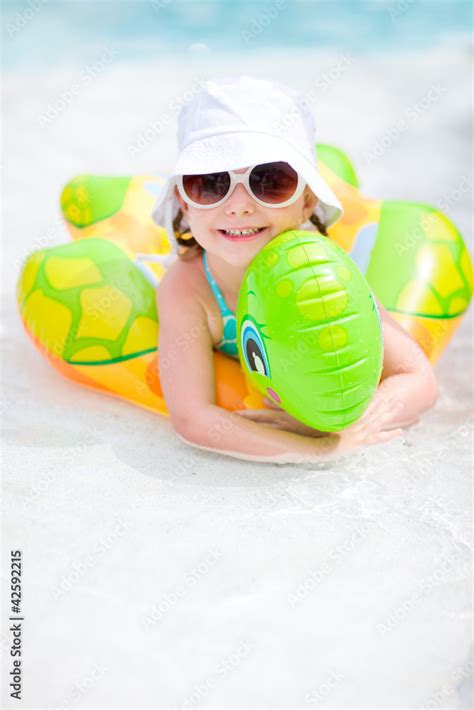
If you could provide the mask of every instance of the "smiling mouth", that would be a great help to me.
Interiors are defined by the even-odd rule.
[[[268,228],[264,227],[262,228],[252,228],[239,230],[237,229],[232,229],[226,230],[220,229],[216,230],[223,236],[229,239],[238,240],[247,240],[255,238]]]

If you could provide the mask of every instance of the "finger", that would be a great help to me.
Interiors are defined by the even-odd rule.
[[[370,403],[359,419],[350,426],[356,430],[360,428],[377,417],[377,413],[380,408],[381,402],[376,396]]]
[[[371,417],[369,421],[369,426],[379,426],[381,429],[383,424],[390,423],[403,408],[403,401],[396,399],[390,399],[384,401],[377,409]]]
[[[398,397],[392,396],[383,396],[379,398],[378,403],[381,409],[391,409],[399,406],[402,402]]]
[[[364,413],[364,418],[372,420],[388,409],[392,406],[392,400],[382,396],[377,395],[372,401],[367,409]]]
[[[403,407],[403,403],[399,400],[395,398],[383,398],[381,397],[372,402],[370,406],[363,415],[356,423],[361,426],[369,428],[373,426],[380,426],[385,421],[392,417]]]
[[[372,444],[379,444],[386,443],[399,436],[403,433],[403,429],[399,428],[393,430],[385,431],[381,431],[374,434],[368,437],[368,441]]]
[[[283,422],[285,416],[283,412],[273,411],[263,409],[261,410],[238,410],[234,412],[245,418],[250,419],[257,422],[264,423],[268,423]]]
[[[360,418],[347,427],[345,427],[342,431],[361,436],[363,432],[372,428],[377,425],[378,425],[380,429],[380,424],[383,419],[380,415],[383,403],[379,398],[374,398],[370,403]]]
[[[249,419],[257,419],[260,415],[254,410],[238,410],[233,412],[233,413],[238,415],[241,417]]]
[[[268,416],[265,412],[265,410],[256,410],[251,409],[247,410],[237,410],[233,412],[236,414],[246,417],[253,417]]]

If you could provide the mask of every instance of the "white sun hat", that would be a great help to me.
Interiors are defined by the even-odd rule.
[[[158,195],[152,216],[155,223],[166,228],[175,253],[178,248],[172,224],[179,207],[174,191],[177,175],[208,173],[242,168],[261,163],[283,161],[289,163],[304,179],[319,200],[314,212],[328,228],[343,215],[343,208],[336,196],[317,170],[316,153],[316,132],[313,114],[303,96],[279,82],[245,75],[211,78],[203,83],[200,91],[182,107],[178,119],[178,141],[179,155],[175,166]]]

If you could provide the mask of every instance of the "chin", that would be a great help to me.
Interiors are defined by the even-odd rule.
[[[234,266],[238,266],[245,267],[249,265],[252,260],[256,255],[266,244],[260,245],[252,245],[252,247],[242,248],[244,249],[235,250],[232,254],[227,251],[223,257],[228,263]]]
[[[245,267],[249,264],[253,257],[253,255],[245,254],[238,255],[234,254],[230,254],[226,253],[225,255],[222,255],[223,260],[232,266],[237,267]]]
[[[246,242],[231,242],[226,240],[221,237],[211,245],[209,244],[210,248],[216,253],[227,263],[232,266],[246,268],[257,254],[275,237],[271,233],[263,239],[258,239]]]

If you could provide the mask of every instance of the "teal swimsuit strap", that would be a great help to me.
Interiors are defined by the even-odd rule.
[[[223,321],[223,335],[220,342],[216,346],[218,350],[238,360],[238,348],[236,338],[236,318],[234,313],[229,309],[218,286],[209,269],[206,253],[203,250],[203,261],[206,277],[211,287],[220,309]]]
[[[219,288],[209,269],[206,253],[207,252],[203,251],[203,261],[206,274],[209,283],[212,289],[221,311],[223,315],[229,315],[236,316],[230,309],[227,305]]]

